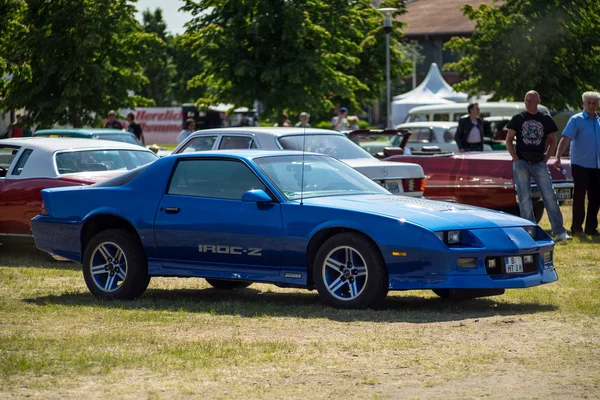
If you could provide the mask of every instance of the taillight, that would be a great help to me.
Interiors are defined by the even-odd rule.
[[[47,216],[49,215],[49,213],[43,201],[42,201],[40,213],[40,215]]]
[[[425,188],[425,179],[423,178],[417,178],[413,179],[404,179],[402,180],[403,188],[405,193],[410,192],[424,192]]]

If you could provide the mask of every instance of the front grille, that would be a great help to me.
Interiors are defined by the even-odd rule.
[[[538,271],[538,255],[533,255],[533,262],[529,263],[523,262],[523,272],[518,273],[514,273],[506,274],[506,268],[505,261],[504,257],[487,257],[485,262],[487,274],[492,276],[505,275],[509,276],[525,274],[534,273]],[[488,260],[495,259],[496,261],[496,268],[490,268]]]

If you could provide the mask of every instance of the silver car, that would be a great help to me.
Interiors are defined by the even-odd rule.
[[[235,128],[222,128],[196,131],[192,134],[175,149],[172,154],[222,149],[277,149],[302,150],[329,155],[337,158],[381,185],[392,193],[418,197],[423,195],[425,180],[423,169],[420,165],[412,163],[390,162],[378,160],[348,139],[344,134],[336,131],[312,128],[308,129],[283,127],[237,127]]]

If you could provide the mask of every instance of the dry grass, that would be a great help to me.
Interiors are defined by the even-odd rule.
[[[209,288],[202,279],[153,279],[149,291],[135,302],[102,302],[92,297],[85,287],[79,266],[69,263],[45,262],[34,251],[0,251],[0,398],[237,398],[419,398],[423,399],[470,398],[600,398],[600,275],[600,242],[577,239],[557,247],[555,255],[560,277],[559,282],[536,288],[508,291],[505,296],[461,302],[446,302],[426,291],[390,293],[384,311],[341,311],[324,306],[314,292],[278,288],[268,285],[254,285],[243,291],[224,293]],[[564,216],[570,218],[570,208],[563,208]]]

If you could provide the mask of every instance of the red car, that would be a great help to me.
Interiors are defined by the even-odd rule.
[[[98,140],[58,138],[31,138],[0,139],[0,243],[32,241],[30,226],[30,219],[39,213],[41,206],[41,189],[64,186],[88,185],[104,180],[153,161],[158,158],[153,152],[140,146],[111,141]]]
[[[380,157],[387,161],[393,161],[415,163],[421,165],[425,173],[426,181],[424,196],[429,199],[450,201],[503,211],[518,215],[519,211],[512,169],[512,159],[509,153],[505,151],[460,153],[455,154],[435,152],[422,152],[404,155],[403,148],[407,141],[410,134],[405,131],[396,131],[396,134],[403,136],[399,147],[386,148]],[[563,171],[558,171],[553,164],[553,160],[548,162],[548,167],[553,179],[553,185],[560,203],[572,199],[574,186],[569,159],[563,159]],[[539,191],[532,180],[532,194],[534,213],[537,221],[541,220],[544,210],[544,206]],[[389,137],[391,131],[369,132],[370,138],[379,135]]]

